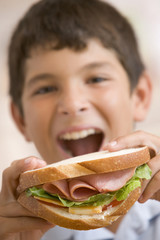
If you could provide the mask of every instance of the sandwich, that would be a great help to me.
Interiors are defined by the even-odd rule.
[[[107,226],[125,214],[138,199],[141,193],[141,186],[143,179],[150,179],[151,175],[151,171],[147,163],[150,159],[150,153],[148,147],[143,147],[126,149],[114,152],[102,151],[83,155],[75,157],[45,166],[43,168],[27,171],[21,174],[20,179],[20,186],[21,192],[18,199],[18,202],[37,216],[62,227],[79,230],[85,230],[94,229]]]

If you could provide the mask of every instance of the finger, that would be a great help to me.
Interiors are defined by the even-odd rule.
[[[144,131],[137,131],[133,133],[132,134],[120,137],[117,138],[108,143],[105,148],[106,149],[110,151],[115,151],[123,149],[128,148],[136,147],[145,146],[145,145],[149,147],[151,151],[151,154],[154,156],[159,153],[160,149],[160,138],[151,134],[143,132]]]
[[[158,201],[160,201],[160,190],[159,190],[150,198]]]
[[[1,204],[0,207],[0,216],[3,217],[15,217],[30,216],[34,217],[36,216],[25,208],[20,205],[17,201],[14,201],[14,202],[7,204],[9,203]]]
[[[17,185],[18,187],[18,182],[20,174],[25,171],[37,168],[43,167],[47,164],[44,161],[39,159],[39,158],[34,157],[31,157],[21,160],[14,161],[9,168],[5,169],[3,173],[2,182],[1,198],[0,199],[1,201],[7,199],[8,201],[9,197],[11,199],[15,199],[16,191]],[[3,196],[3,200],[2,198]]]
[[[1,236],[6,234],[19,232],[26,231],[30,231],[38,229],[45,230],[47,230],[55,226],[55,225],[50,223],[45,220],[39,218],[33,217],[20,217],[18,218],[0,218],[0,222],[1,228],[0,234]]]
[[[143,192],[143,193],[140,198],[139,201],[140,202],[142,203],[146,201],[150,198],[155,194],[158,192],[159,192],[160,188],[159,184],[160,180],[160,170],[159,172],[155,174],[151,181],[149,182],[147,186]],[[159,199],[156,199],[160,201],[160,194],[157,196],[156,194],[156,198],[157,198]]]
[[[22,160],[17,160],[13,162],[12,162],[10,170],[10,175],[15,177],[15,179],[19,178],[19,176],[22,172],[38,168],[44,167],[46,164],[46,162],[45,161],[33,156],[26,158]]]

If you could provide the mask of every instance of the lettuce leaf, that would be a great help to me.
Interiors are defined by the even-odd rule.
[[[46,192],[42,189],[41,188],[31,187],[33,188],[29,188],[26,192],[28,197],[29,196],[35,196],[49,199],[54,200],[58,200],[62,202],[64,206],[68,207],[77,206],[97,206],[101,205],[101,206],[109,204],[113,199],[115,197],[115,193],[111,193],[101,194],[94,195],[90,197],[85,201],[77,202],[68,200],[68,199],[61,198],[59,195],[55,194],[50,194]]]
[[[116,195],[116,199],[119,201],[125,200],[130,193],[138,187],[141,187],[141,181],[138,179],[133,179],[131,180],[123,187],[121,189],[117,191]]]
[[[69,201],[70,200],[65,201],[67,200],[61,198],[60,200],[64,205],[65,206],[69,207],[74,206],[99,206],[108,205],[113,199],[115,195],[116,194],[111,193],[108,193],[104,194],[100,194],[94,195],[90,197],[85,201],[81,202]]]
[[[147,164],[144,164],[142,165],[137,168],[135,173],[133,177],[134,177],[137,178],[135,177],[142,179],[147,179],[147,180],[151,178],[152,171],[151,170]]]
[[[28,197],[31,196],[35,196],[49,199],[53,200],[57,200],[59,199],[55,196],[53,196],[48,193],[43,189],[41,188],[34,187],[30,188],[26,190],[26,193]]]
[[[138,187],[141,187],[141,183],[140,179],[150,179],[152,174],[151,170],[148,166],[147,164],[143,164],[136,169],[135,173],[131,179],[120,189],[114,192],[102,193],[94,195],[90,197],[85,201],[78,202],[69,200],[64,198],[62,198],[57,194],[50,194],[48,193],[44,190],[40,188],[35,187],[29,188],[26,192],[27,196],[34,196],[51,199],[52,200],[59,200],[63,205],[67,207],[79,206],[102,206],[110,204],[114,199],[121,201],[126,199],[130,193]]]

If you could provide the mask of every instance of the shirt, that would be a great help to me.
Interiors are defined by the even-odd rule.
[[[153,200],[149,200],[143,204],[136,202],[125,216],[119,226],[115,234],[105,228],[96,229],[87,231],[80,231],[72,230],[61,228],[57,226],[55,228],[51,229],[43,236],[41,240],[122,240],[126,239],[133,240],[160,240],[160,202]]]

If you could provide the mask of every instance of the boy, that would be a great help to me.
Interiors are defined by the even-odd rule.
[[[31,239],[40,239],[46,231],[55,226],[33,215],[17,203],[19,175],[24,171],[41,167],[56,161],[90,152],[99,151],[105,148],[111,151],[143,145],[147,145],[151,148],[152,158],[148,165],[152,170],[152,178],[149,182],[144,180],[142,187],[142,194],[139,201],[144,204],[136,204],[127,215],[114,223],[106,229],[84,232],[73,231],[72,239],[158,239],[160,233],[158,225],[160,218],[160,202],[146,201],[158,192],[160,183],[160,158],[158,154],[160,149],[160,138],[143,132],[132,132],[135,121],[142,121],[145,117],[150,104],[152,87],[151,82],[145,71],[144,67],[139,55],[136,40],[132,29],[127,20],[123,17],[112,7],[106,3],[96,0],[42,0],[32,7],[20,22],[12,37],[9,52],[10,90],[12,115],[19,129],[27,141],[33,141],[45,162],[35,157],[14,161],[9,168],[4,171],[2,189],[0,196],[0,238],[4,240]]]

